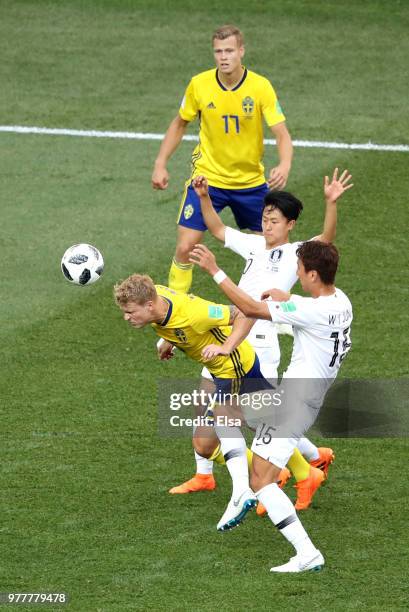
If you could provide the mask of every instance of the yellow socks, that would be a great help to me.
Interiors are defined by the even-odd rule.
[[[286,466],[290,469],[297,482],[299,482],[308,478],[310,469],[310,465],[303,456],[297,448],[296,448]]]
[[[220,442],[212,454],[208,459],[217,463],[221,465],[225,465],[225,462],[223,454],[221,450],[221,447]]]
[[[193,264],[184,264],[178,262],[173,258],[171,266],[169,273],[169,287],[174,290],[181,293],[186,293],[189,291],[192,281],[192,272]]]
[[[250,469],[252,465],[253,452],[248,448],[246,448],[246,453],[247,457],[248,467]]]
[[[221,451],[221,448],[220,443],[215,450],[209,458],[210,461],[213,461],[221,465],[225,465],[225,462],[223,454]],[[246,452],[248,465],[249,469],[250,469],[252,462],[253,452],[248,448],[247,447]]]

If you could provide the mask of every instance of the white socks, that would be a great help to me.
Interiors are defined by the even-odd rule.
[[[194,452],[196,463],[196,473],[199,474],[208,475],[213,473],[213,462],[206,458],[201,456],[195,450]]]
[[[264,486],[260,491],[256,492],[256,496],[262,503],[265,507],[272,522],[278,528],[282,534],[296,549],[296,553],[305,556],[311,556],[316,550],[296,513],[293,505],[285,493],[274,483]]]
[[[215,425],[215,430],[219,438],[221,446],[221,450],[224,456],[228,470],[232,479],[233,488],[232,497],[237,498],[245,491],[249,489],[249,477],[246,450],[246,444],[243,435],[238,427],[222,427]]]
[[[304,437],[299,440],[297,447],[301,454],[309,461],[313,461],[319,459],[319,453],[318,449],[311,441]]]

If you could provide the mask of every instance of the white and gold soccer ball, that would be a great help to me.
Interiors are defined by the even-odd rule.
[[[89,244],[82,243],[71,246],[67,249],[64,254],[61,261],[61,269],[65,277],[68,281],[77,285],[89,285],[97,281],[100,277],[104,269],[104,261],[101,253],[97,248]]]

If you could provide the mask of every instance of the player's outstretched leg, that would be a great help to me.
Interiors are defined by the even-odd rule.
[[[168,493],[175,494],[183,494],[204,491],[213,491],[216,487],[216,483],[213,474],[213,463],[220,448],[220,444],[213,426],[202,426],[194,429],[193,442],[196,465],[196,474],[190,479],[180,485],[170,489]],[[210,410],[208,409],[205,414]]]
[[[219,437],[223,455],[232,480],[233,489],[231,498],[223,515],[217,525],[218,531],[227,531],[239,525],[245,518],[248,512],[257,505],[257,500],[249,485],[249,476],[246,452],[246,444],[239,427],[223,427],[215,426],[216,433]]]
[[[253,467],[251,484],[256,490],[256,496],[264,505],[272,522],[282,534],[295,548],[296,554],[288,563],[278,566],[272,567],[270,571],[284,573],[296,573],[306,571],[316,571],[321,570],[325,562],[321,552],[315,547],[301,523],[290,500],[275,482],[267,482],[278,477],[280,468],[271,464],[266,460],[256,455],[253,460]]]
[[[194,476],[185,482],[170,489],[168,493],[175,494],[183,494],[204,491],[213,491],[216,487],[216,482],[213,475],[213,461],[217,461],[218,451],[220,448],[220,444],[212,425],[213,421],[213,405],[205,403],[199,407],[196,416],[205,416],[208,420],[208,425],[193,428],[193,442],[196,465],[196,472]],[[214,393],[214,384],[210,373],[207,368],[203,368],[200,390],[209,393]]]

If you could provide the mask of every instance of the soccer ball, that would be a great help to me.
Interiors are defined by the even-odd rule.
[[[78,285],[90,285],[99,279],[104,269],[104,263],[102,255],[98,249],[91,245],[83,243],[74,245],[67,249],[62,258],[61,263],[61,269],[66,279],[71,282]]]

